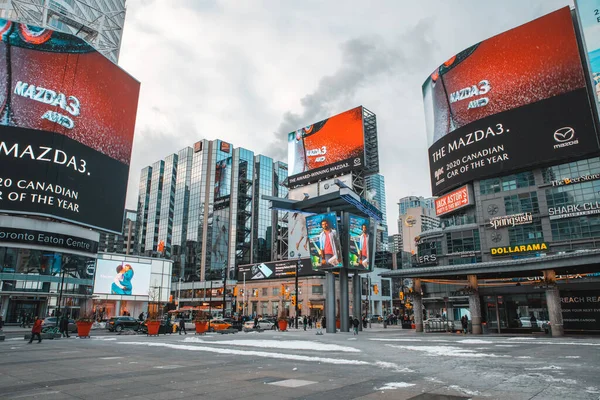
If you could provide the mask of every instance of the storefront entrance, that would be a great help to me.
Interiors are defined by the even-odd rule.
[[[33,321],[34,317],[37,316],[44,319],[43,309],[45,309],[45,304],[46,300],[31,300],[11,299],[8,306],[8,310],[5,323],[21,323],[21,321],[24,316],[28,317],[30,321]]]
[[[532,293],[530,294],[515,294],[505,295],[483,296],[482,300],[482,309],[483,319],[486,323],[488,333],[520,333],[542,331],[548,324],[549,316],[546,301],[545,293]]]

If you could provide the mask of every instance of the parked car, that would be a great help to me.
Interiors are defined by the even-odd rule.
[[[519,320],[521,324],[521,327],[526,328],[532,328],[531,317],[520,317]],[[540,320],[538,319],[534,322],[536,322],[538,328],[543,329],[544,329],[544,325],[545,325],[549,322],[545,320]]]
[[[121,316],[117,317],[113,317],[106,323],[106,327],[109,331],[114,332],[112,331],[120,332],[126,329],[137,331],[140,329],[140,321],[133,317],[127,316]]]
[[[376,314],[371,316],[370,320],[373,324],[373,322],[377,323],[378,322],[382,322],[382,316]]]
[[[216,331],[229,329],[232,325],[220,319],[211,319],[209,325],[209,331],[213,332]]]
[[[258,327],[265,330],[276,330],[275,321],[267,319],[259,319],[258,323]],[[254,328],[254,321],[248,321],[244,323],[244,331],[246,331],[250,330]]]
[[[52,327],[57,326],[57,318],[55,317],[46,317],[42,322],[42,326],[43,328],[48,327]],[[77,331],[77,327],[74,319],[69,319],[68,329],[70,333],[71,332],[76,333]]]

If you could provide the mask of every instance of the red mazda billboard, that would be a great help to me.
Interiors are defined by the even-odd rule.
[[[436,69],[423,85],[432,190],[437,195],[467,182],[540,164],[581,157],[598,152],[599,147],[585,77],[570,9],[566,7],[481,42],[455,55]]]
[[[288,181],[290,185],[294,186],[310,182],[364,168],[365,152],[364,140],[363,107],[357,107],[340,114],[297,130],[288,134],[288,162],[289,174]]]
[[[62,33],[0,19],[0,165],[2,185],[0,196],[0,211],[27,214],[45,215],[109,231],[121,232],[140,83],[79,38]]]

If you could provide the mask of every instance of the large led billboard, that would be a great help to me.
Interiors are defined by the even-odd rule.
[[[93,294],[107,294],[129,296],[148,296],[150,283],[151,269],[151,264],[146,264],[99,259],[98,258],[97,262]]]
[[[242,282],[245,280],[261,280],[268,279],[289,278],[295,276],[298,259],[294,260],[286,260],[260,263],[244,265],[240,265],[238,268],[237,278],[238,282]],[[297,276],[309,276],[323,274],[313,269],[310,258],[301,258]]]
[[[343,267],[343,257],[342,259],[343,250],[341,245],[340,234],[337,224],[337,215],[333,212],[321,214],[306,217],[307,230],[309,242],[310,256],[313,269],[318,270],[341,267]]]
[[[434,71],[423,85],[432,190],[435,196],[466,182],[545,163],[578,158],[598,152],[599,148],[586,82],[570,9],[566,7],[479,43],[457,54]]]
[[[363,118],[363,110],[361,106],[297,130],[288,134],[288,165],[289,171],[288,184],[294,186],[329,177],[335,174],[339,175],[354,170],[364,168],[365,152]]]
[[[48,216],[114,232],[121,231],[140,83],[133,78],[82,40],[74,36],[0,19],[0,171],[0,211]]]

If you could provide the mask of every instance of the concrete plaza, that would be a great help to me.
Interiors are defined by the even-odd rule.
[[[480,336],[449,334],[420,334],[392,327],[383,330],[379,324],[357,336],[346,333],[315,335],[315,330],[303,331],[221,334],[148,337],[144,335],[119,335],[93,330],[91,339],[44,340],[41,344],[27,344],[20,332],[12,330],[0,345],[0,398],[15,399],[180,399],[202,398],[227,399],[407,399],[424,400],[457,399],[600,399],[600,338],[578,337],[552,338],[532,336]]]

